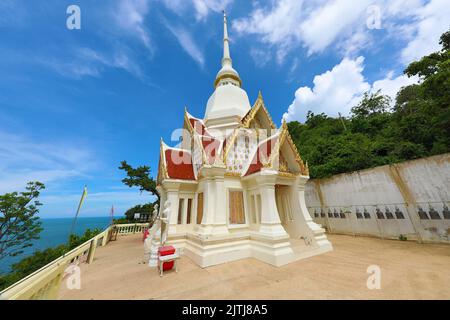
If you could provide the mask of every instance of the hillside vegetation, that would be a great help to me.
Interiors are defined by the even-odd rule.
[[[442,50],[424,57],[419,61],[411,63],[404,71],[407,76],[419,76],[421,80],[419,84],[403,87],[397,94],[395,101],[379,92],[365,94],[361,102],[353,108],[348,118],[335,118],[322,114],[308,113],[305,123],[295,121],[288,124],[290,132],[304,160],[308,161],[311,178],[325,178],[337,174],[449,152],[450,148],[450,30],[441,36]]]

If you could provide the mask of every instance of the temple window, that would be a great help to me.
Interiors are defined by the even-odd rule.
[[[356,209],[356,215],[357,219],[363,219],[363,215],[361,213],[359,209]]]
[[[199,193],[197,199],[197,215],[196,220],[197,224],[201,224],[202,223],[203,213],[203,193]]]
[[[443,208],[443,213],[444,219],[450,219],[450,211],[449,209],[445,204]]]
[[[404,216],[402,212],[398,207],[396,207],[395,212],[396,218],[399,219],[404,219]]]
[[[329,218],[333,218],[333,215],[330,209],[328,209],[328,216]]]
[[[191,218],[192,201],[192,199],[190,198],[188,199],[187,208],[187,217],[186,222],[187,224],[191,224],[192,223]]]
[[[177,222],[178,224],[182,224],[182,220],[183,210],[184,199],[179,199],[178,216]]]
[[[230,224],[245,224],[245,215],[244,206],[243,195],[243,191],[229,191],[229,220]]]
[[[430,218],[433,220],[440,220],[441,218],[439,214],[434,208],[430,206],[429,213]]]
[[[376,208],[376,215],[378,219],[385,219],[383,212],[380,212],[382,211],[378,208]]]
[[[251,221],[253,224],[257,224],[257,208],[255,195],[251,195],[250,200],[251,198],[250,202],[251,220]]]
[[[386,218],[389,219],[394,219],[394,217],[392,213],[389,209],[389,208],[386,207],[385,214]]]
[[[334,218],[340,218],[340,216],[336,209],[334,209],[333,214]]]
[[[428,220],[429,218],[426,212],[420,207],[419,206],[418,212],[419,218],[422,220]]]

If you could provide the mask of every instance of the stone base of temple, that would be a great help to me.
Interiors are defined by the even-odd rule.
[[[254,258],[277,267],[299,260],[327,252],[332,250],[332,246],[330,242],[326,241],[317,245],[308,245],[304,239],[293,239],[285,236],[273,237],[265,236],[251,232],[232,233],[221,236],[211,236],[205,237],[196,233],[174,234],[168,237],[168,244],[173,245],[178,249],[181,248],[184,255],[188,257],[202,268],[247,258]]]

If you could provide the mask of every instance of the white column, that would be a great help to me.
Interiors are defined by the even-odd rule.
[[[205,177],[204,184],[204,207],[202,224],[198,228],[199,233],[213,235],[224,234],[228,233],[226,218],[226,197],[224,183],[224,178],[225,168],[219,167],[215,167],[205,168],[204,166],[202,173]]]
[[[288,235],[282,225],[279,216],[276,203],[275,192],[276,175],[270,174],[262,174],[257,177],[257,183],[259,187],[259,191],[261,195],[261,218],[259,232],[262,234],[269,236],[288,236]]]
[[[170,203],[170,216],[168,217],[169,223],[169,228],[168,233],[169,235],[177,232],[178,209],[179,205],[179,191],[180,183],[164,181],[163,186],[166,192],[166,198]],[[164,203],[160,205],[164,208]]]
[[[227,211],[226,209],[228,204],[226,202],[227,198],[225,184],[223,175],[217,175],[214,180],[215,184],[216,200],[214,214],[214,220],[213,225],[214,233],[221,234],[228,233],[227,220]]]

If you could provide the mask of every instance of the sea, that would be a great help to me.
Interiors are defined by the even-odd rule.
[[[40,239],[33,241],[33,246],[25,249],[23,253],[14,257],[7,257],[0,260],[0,274],[6,274],[10,272],[12,264],[18,262],[22,259],[33,254],[37,250],[42,250],[62,244],[67,242],[69,233],[73,222],[73,218],[53,218],[49,219],[41,218],[42,225],[41,226],[43,229],[40,234]],[[76,222],[74,229],[74,233],[80,235],[84,233],[86,229],[93,229],[98,228],[104,230],[111,222],[111,217],[79,217]]]

